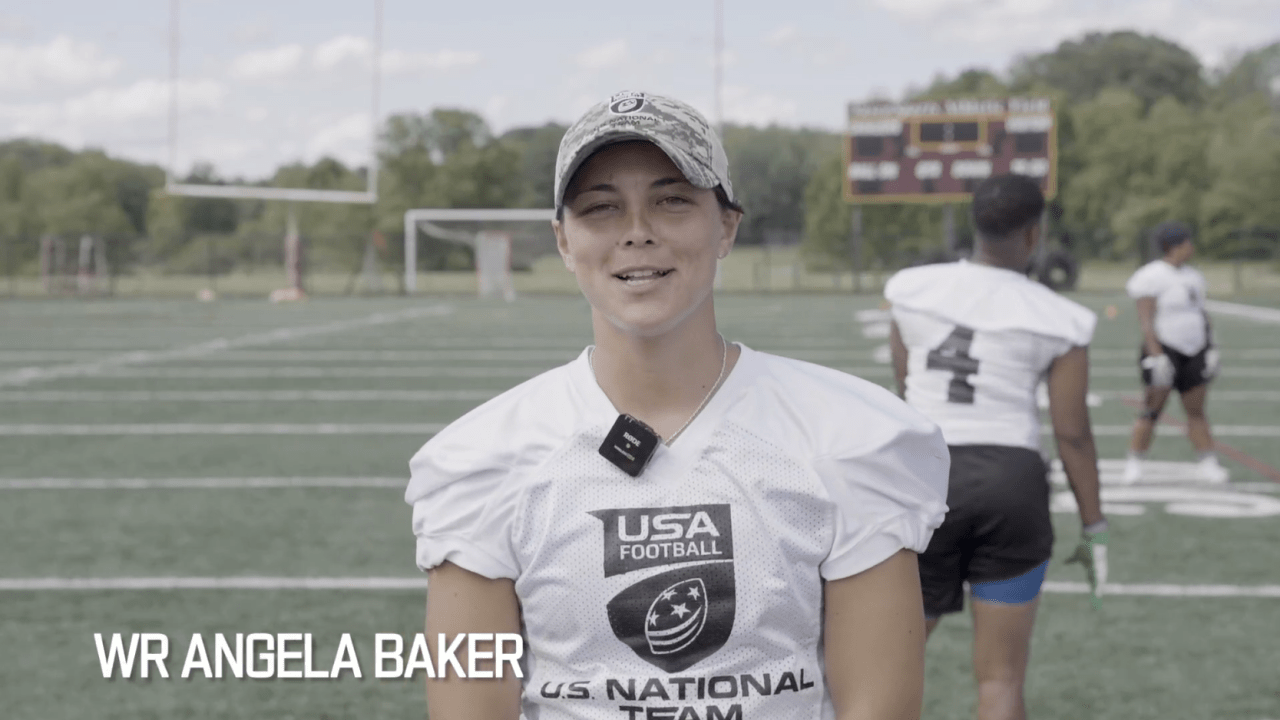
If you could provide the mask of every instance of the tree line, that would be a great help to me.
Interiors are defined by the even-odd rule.
[[[969,69],[908,92],[907,98],[1049,96],[1055,101],[1059,142],[1059,194],[1053,208],[1051,234],[1069,237],[1078,256],[1116,259],[1142,256],[1144,230],[1162,219],[1180,219],[1195,226],[1207,255],[1229,257],[1245,252],[1271,255],[1280,227],[1280,72],[1280,42],[1244,53],[1219,72],[1208,72],[1189,51],[1167,40],[1130,32],[1094,33],[1063,42],[1053,51],[1020,57],[1007,70]],[[278,263],[286,207],[278,202],[175,197],[163,194],[164,174],[159,167],[112,157],[98,150],[75,151],[33,138],[0,142],[0,240],[7,248],[0,260],[11,271],[34,272],[41,235],[105,237],[116,272],[142,265],[179,273],[225,272],[240,266]],[[371,238],[383,239],[385,261],[399,262],[404,210],[412,208],[549,207],[557,147],[566,127],[556,124],[518,128],[496,135],[481,115],[465,109],[440,109],[388,116],[381,131],[378,203],[372,205],[299,204],[296,209],[312,267],[350,269],[358,265]],[[737,195],[747,211],[738,240],[742,244],[800,243],[807,262],[818,267],[845,268],[849,263],[850,207],[842,197],[843,141],[840,133],[778,126],[759,128],[730,124],[723,131]],[[894,267],[942,246],[942,213],[936,206],[872,205],[862,215],[867,258],[873,266]],[[361,190],[368,170],[326,158],[312,164],[290,163],[254,185]],[[467,269],[472,261],[469,248],[430,242],[420,261],[424,270]],[[195,166],[185,182],[216,183],[234,182],[207,164]],[[955,213],[962,240],[970,231],[964,207]]]

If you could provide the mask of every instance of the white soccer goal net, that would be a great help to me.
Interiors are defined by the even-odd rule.
[[[483,298],[502,298],[508,301],[515,300],[515,281],[512,270],[529,268],[537,258],[555,253],[555,241],[550,225],[555,213],[549,209],[431,209],[411,209],[405,213],[405,291],[411,294],[417,291],[420,243],[425,240],[440,243],[448,243],[469,248],[474,260],[477,294]]]

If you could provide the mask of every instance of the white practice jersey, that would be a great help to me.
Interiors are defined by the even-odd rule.
[[[1076,346],[1088,345],[1096,323],[1096,314],[1019,273],[964,261],[911,268],[896,273],[886,285],[885,296],[892,305],[892,314],[908,352],[906,401],[939,425],[949,445],[1001,445],[1040,450],[1040,420],[1035,391],[1054,360]]]
[[[1131,298],[1154,297],[1156,302],[1154,324],[1157,337],[1161,343],[1187,355],[1194,355],[1204,348],[1208,341],[1204,307],[1207,285],[1202,273],[1186,265],[1177,268],[1161,259],[1145,264],[1133,274],[1126,284],[1126,290]]]
[[[597,452],[619,414],[595,381],[586,355],[535,378],[475,409],[433,438],[413,457],[406,499],[412,506],[418,566],[427,570],[447,561],[490,578],[512,578],[522,607],[526,643],[523,712],[527,720],[635,720],[653,717],[756,720],[814,720],[833,717],[822,655],[823,580],[847,577],[879,564],[904,547],[923,552],[945,512],[949,454],[935,425],[880,387],[828,368],[743,349],[741,357],[724,384],[674,444],[659,446],[644,473],[632,479]]]

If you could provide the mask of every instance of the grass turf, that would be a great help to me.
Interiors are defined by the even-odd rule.
[[[468,401],[243,401],[53,402],[5,398],[7,391],[474,390],[496,392],[576,354],[590,340],[588,308],[580,298],[533,297],[512,305],[463,299],[318,301],[282,307],[256,302],[25,302],[0,305],[1,352],[76,352],[53,360],[4,359],[0,377],[20,367],[92,362],[139,349],[155,350],[440,305],[452,308],[442,316],[299,337],[191,359],[129,364],[125,373],[64,377],[0,389],[1,423],[445,423],[477,403]],[[394,591],[113,591],[0,593],[0,690],[6,718],[421,717],[421,687],[415,682],[346,679],[338,682],[101,679],[92,632],[168,632],[179,655],[192,632],[312,632],[321,657],[330,659],[339,634],[351,633],[366,654],[375,632],[416,632],[422,620],[421,593]],[[394,488],[261,490],[0,490],[0,577],[223,575],[413,576],[409,514]],[[1035,717],[1150,718],[1280,718],[1279,600],[1110,597],[1096,614],[1083,596],[1046,595],[1042,604],[1029,683],[1029,711]],[[234,436],[156,437],[0,437],[1,476],[11,478],[406,476],[406,462],[426,436]],[[1124,582],[1280,584],[1275,548],[1280,546],[1280,518],[1185,518],[1148,503],[1143,516],[1115,517],[1111,577]],[[843,367],[869,368],[867,379],[888,385],[887,368],[872,359],[884,338],[867,337],[852,312],[877,308],[874,297],[729,295],[717,301],[724,335],[753,347]],[[973,694],[968,658],[969,620],[959,615],[944,622],[929,646],[926,718],[971,718]],[[1118,295],[1085,295],[1078,298],[1099,312],[1115,304],[1119,317],[1101,320],[1094,345],[1097,368],[1131,368],[1137,330],[1130,304]],[[521,369],[505,377],[227,377],[229,368],[322,368]],[[1280,332],[1244,319],[1219,318],[1214,324],[1229,367],[1274,368],[1274,360],[1250,359],[1247,352],[1280,348]],[[1218,400],[1210,393],[1210,411],[1219,424],[1280,425],[1276,402]],[[1230,444],[1272,465],[1280,465],[1280,451],[1272,438],[1225,438]],[[1112,397],[1094,410],[1095,425],[1126,425],[1133,411]],[[1215,390],[1276,390],[1280,379],[1226,376]],[[1156,459],[1192,459],[1186,440],[1162,436],[1152,452]],[[1079,526],[1073,515],[1058,514],[1056,559],[1068,553]],[[1098,372],[1095,389],[1136,391],[1136,374]],[[322,354],[383,352],[419,353],[398,359],[325,359]],[[1121,457],[1124,437],[1098,437],[1102,457]],[[1236,481],[1261,481],[1259,474],[1228,460]],[[1080,580],[1078,574],[1054,562],[1049,579]],[[207,377],[155,377],[176,368]],[[314,360],[268,353],[319,351]]]

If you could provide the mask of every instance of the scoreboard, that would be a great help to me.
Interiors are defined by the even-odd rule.
[[[990,175],[1014,173],[1037,179],[1047,199],[1056,196],[1056,130],[1051,100],[1042,98],[1012,98],[1008,99],[962,99],[892,103],[850,103],[848,110],[848,128],[845,146],[845,197],[853,203],[947,203],[968,201],[975,186]]]

